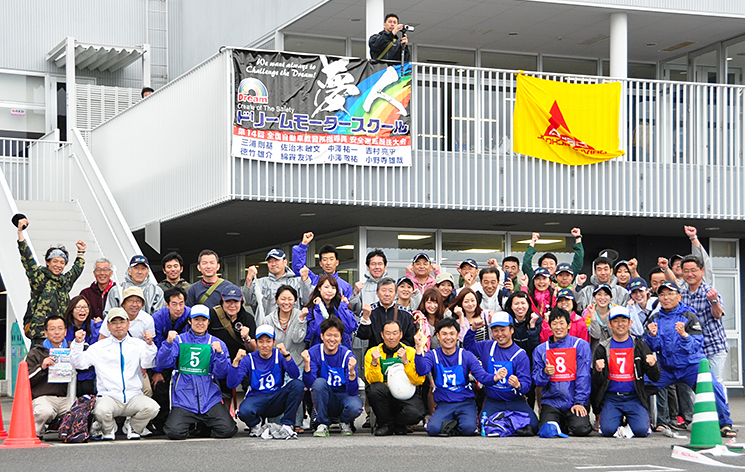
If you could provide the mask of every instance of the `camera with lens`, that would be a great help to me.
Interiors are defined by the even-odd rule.
[[[406,23],[403,27],[403,31],[407,32],[408,31],[412,31],[412,33],[415,29],[415,27],[407,24]]]

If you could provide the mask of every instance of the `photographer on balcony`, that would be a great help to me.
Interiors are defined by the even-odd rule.
[[[402,48],[404,48],[404,62],[410,62],[411,58],[410,52],[408,46],[408,39],[406,33],[407,27],[399,23],[399,19],[397,15],[393,13],[386,14],[384,25],[384,30],[371,36],[368,42],[370,50],[370,56],[372,60],[378,61],[382,60],[401,61],[402,55]],[[401,38],[397,37],[399,32],[401,32]]]

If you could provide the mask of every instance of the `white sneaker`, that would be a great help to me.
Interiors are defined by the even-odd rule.
[[[313,436],[316,437],[328,437],[329,435],[328,426],[324,424],[319,424]]]
[[[140,434],[136,433],[135,431],[130,428],[130,430],[127,434],[127,439],[130,440],[138,440],[141,438]]]
[[[262,431],[263,433],[263,428],[261,423],[260,423],[256,425],[252,427],[251,427],[249,435],[251,437],[261,437]]]
[[[114,441],[115,439],[115,432],[113,431],[110,433],[106,434],[102,434],[101,439],[101,440],[108,441]]]
[[[130,420],[130,418],[126,418],[125,421],[122,426],[122,432],[128,436],[132,430]]]
[[[311,425],[310,418],[305,417],[303,420],[302,425],[302,429],[307,430],[311,429]]]
[[[150,436],[153,434],[146,426],[141,433],[140,436],[144,438],[145,437]]]
[[[340,423],[341,433],[342,436],[351,436],[353,433],[353,431],[350,423]]]
[[[289,425],[282,425],[282,429],[289,435],[284,439],[286,440],[291,439],[295,439],[299,438],[293,427]]]

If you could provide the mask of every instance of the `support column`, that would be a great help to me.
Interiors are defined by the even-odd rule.
[[[69,142],[72,136],[72,130],[77,126],[76,119],[77,115],[76,110],[77,103],[76,82],[75,40],[73,37],[68,37],[66,47],[66,61],[65,65],[66,75],[66,133],[66,140]]]
[[[143,88],[146,87],[151,87],[151,63],[152,61],[150,44],[147,43],[143,44],[142,67]]]
[[[275,33],[275,42],[274,49],[277,51],[284,51],[285,46],[284,45],[284,33],[280,30],[276,30]]]
[[[385,10],[384,0],[366,0],[366,30],[365,43],[366,57],[370,60],[370,52],[367,43],[370,36],[377,33],[383,29],[384,18],[386,13]]]
[[[628,78],[628,20],[627,13],[623,12],[619,12],[610,14],[610,76],[616,78]]]

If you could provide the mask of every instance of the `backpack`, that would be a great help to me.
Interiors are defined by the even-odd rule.
[[[85,442],[90,438],[89,427],[89,417],[95,403],[95,396],[91,395],[84,395],[76,399],[69,411],[63,415],[58,431],[60,439],[67,443],[80,443]]]
[[[506,437],[518,435],[527,435],[521,430],[527,426],[529,430],[530,418],[528,414],[520,411],[500,411],[487,418],[484,412],[482,419],[482,435],[487,436]]]

